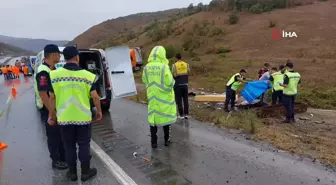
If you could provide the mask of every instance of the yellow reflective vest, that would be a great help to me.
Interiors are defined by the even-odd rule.
[[[296,95],[298,93],[297,88],[301,78],[300,74],[297,72],[289,72],[288,70],[288,72],[284,74],[289,78],[289,82],[287,86],[283,90],[283,94],[288,95]]]
[[[150,125],[155,126],[160,126],[169,125],[176,122],[177,116],[174,91],[173,89],[175,81],[174,80],[168,65],[169,62],[166,58],[166,52],[163,46],[155,46],[152,50],[149,56],[148,63],[144,68],[142,76],[142,82],[146,85],[148,102],[148,121]]]
[[[85,125],[90,124],[92,120],[92,116],[90,104],[90,91],[93,84],[96,80],[96,75],[88,71],[84,70],[80,70],[76,71],[68,70],[64,68],[60,68],[57,70],[50,72],[50,78],[52,86],[56,99],[56,103],[57,121],[59,125]]]
[[[235,81],[235,77],[238,76],[238,78],[242,78],[241,77],[240,73],[236,73],[236,74],[232,76],[226,85],[228,87],[230,86],[232,90],[237,91],[237,90],[241,84],[241,82],[237,81]]]
[[[43,107],[43,102],[39,94],[38,88],[37,85],[36,75],[41,72],[43,71],[47,71],[45,72],[50,73],[51,69],[47,66],[43,64],[42,64],[38,67],[37,71],[34,76],[34,85],[35,95],[35,99],[36,105],[38,109],[42,109]]]
[[[283,90],[283,87],[279,84],[283,84],[284,79],[284,75],[285,74],[281,73],[281,71],[277,71],[279,72],[276,72],[272,74],[273,80],[273,86],[272,91],[276,91]]]

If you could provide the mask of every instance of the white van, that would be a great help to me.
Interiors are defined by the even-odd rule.
[[[89,71],[99,76],[100,77],[98,81],[99,87],[97,90],[101,98],[101,102],[102,110],[108,111],[110,107],[111,100],[135,95],[137,94],[136,87],[133,74],[131,62],[129,55],[129,46],[117,46],[115,47],[107,48],[106,50],[90,48],[91,49],[79,49],[80,67]],[[44,51],[41,51],[36,58],[34,69],[35,72],[34,79],[38,68],[42,63],[44,59]],[[57,65],[62,65],[65,63],[63,55],[61,55],[61,62]],[[59,50],[62,52],[65,47],[59,47]]]

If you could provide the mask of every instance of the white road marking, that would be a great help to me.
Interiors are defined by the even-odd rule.
[[[95,153],[102,161],[107,167],[108,169],[114,176],[118,181],[120,183],[123,185],[137,185],[135,181],[130,177],[129,177],[125,171],[123,171],[121,167],[109,156],[92,140],[91,141],[91,148]]]

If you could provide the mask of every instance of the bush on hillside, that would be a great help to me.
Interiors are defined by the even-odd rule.
[[[127,41],[126,42],[131,40],[135,38],[136,38],[136,36],[135,32],[131,30],[132,31],[128,31],[126,34],[126,39]]]
[[[239,16],[235,13],[231,13],[229,16],[229,24],[234,25],[232,24],[236,24],[239,20]]]
[[[220,28],[216,27],[211,30],[209,35],[210,37],[213,36],[223,35],[224,34],[224,30]]]
[[[166,55],[167,59],[171,59],[175,57],[176,53],[180,52],[180,49],[177,47],[173,45],[166,45],[168,46],[164,46],[164,47],[166,51]]]
[[[231,52],[232,51],[230,47],[226,46],[216,46],[215,51],[216,54],[227,53]]]
[[[200,39],[199,37],[195,37],[191,35],[193,34],[188,34],[187,37],[186,37],[183,39],[182,48],[184,51],[192,51],[192,50],[200,47],[201,45]]]
[[[205,36],[207,35],[209,31],[209,27],[208,26],[209,24],[206,20],[204,21],[200,24],[199,22],[194,23],[193,28],[194,33],[197,35],[201,36]]]
[[[260,3],[258,3],[252,6],[250,6],[252,7],[248,10],[253,13],[259,14],[264,12],[263,7]]]
[[[154,21],[149,24],[144,28],[144,32],[146,32],[152,29],[153,29],[153,28],[158,26],[159,22],[155,19]]]

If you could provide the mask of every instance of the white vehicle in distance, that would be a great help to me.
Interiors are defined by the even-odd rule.
[[[90,48],[91,49],[79,49],[80,64],[79,64],[82,69],[85,69],[99,76],[98,83],[100,87],[96,89],[101,98],[101,102],[102,110],[107,111],[109,110],[112,99],[116,99],[135,95],[137,94],[136,87],[133,74],[131,62],[129,54],[129,46],[117,46],[115,47],[107,48],[106,50]],[[37,68],[41,65],[44,59],[44,51],[42,51],[37,55],[35,63],[34,68],[35,73],[34,78],[36,77]],[[55,65],[57,71],[57,67],[62,67],[65,63],[63,53],[61,56],[61,62]],[[59,47],[59,50],[62,51],[66,47]],[[93,106],[93,103],[90,104]]]

